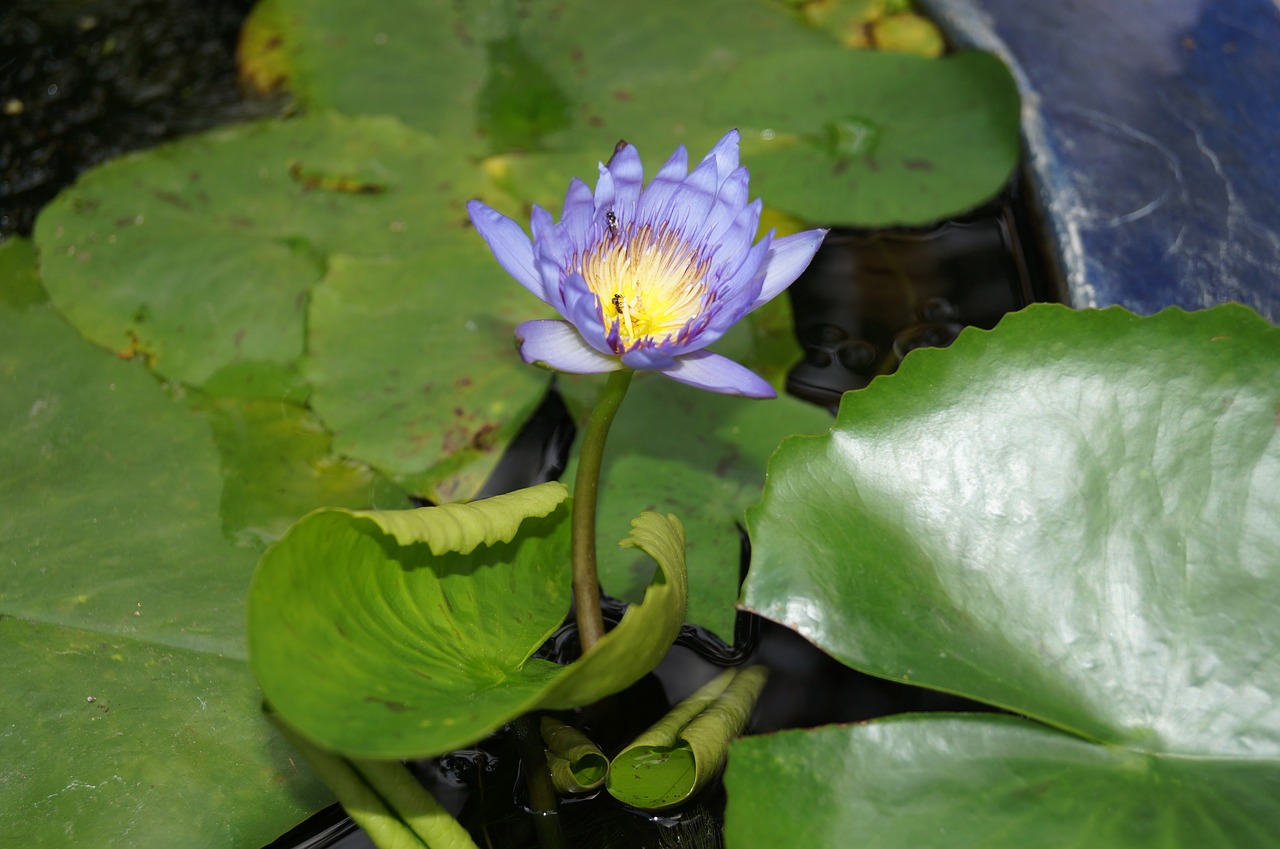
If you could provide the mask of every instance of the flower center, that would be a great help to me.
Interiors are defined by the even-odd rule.
[[[646,343],[657,344],[676,338],[709,306],[708,289],[705,280],[710,261],[702,257],[676,231],[644,225],[621,228],[611,214],[608,227],[600,239],[583,259],[581,273],[597,299],[606,332],[620,354]]]

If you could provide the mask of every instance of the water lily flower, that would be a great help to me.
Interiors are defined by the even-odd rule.
[[[683,383],[716,392],[762,398],[776,395],[767,382],[744,366],[705,349],[744,316],[784,291],[808,265],[827,231],[820,228],[777,239],[773,230],[753,244],[762,208],[760,199],[748,203],[748,171],[739,164],[739,132],[728,132],[690,173],[685,148],[680,145],[645,187],[640,156],[634,146],[621,143],[607,165],[601,163],[595,191],[576,178],[570,183],[560,222],[535,204],[531,218],[532,241],[518,223],[474,199],[467,204],[471,219],[501,265],[514,278],[565,318],[521,323],[516,332],[522,359],[567,373],[600,373],[623,369],[652,370]]]

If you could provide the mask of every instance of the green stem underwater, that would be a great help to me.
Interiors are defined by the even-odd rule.
[[[582,653],[586,654],[604,634],[596,560],[595,530],[598,487],[604,447],[612,421],[628,389],[634,374],[633,370],[624,368],[610,373],[604,390],[592,413],[585,430],[573,494],[572,527],[573,591]]]

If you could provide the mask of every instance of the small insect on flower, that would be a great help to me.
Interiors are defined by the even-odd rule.
[[[748,203],[748,171],[739,164],[737,130],[727,133],[690,173],[684,146],[679,147],[645,186],[640,155],[632,144],[620,144],[607,165],[601,163],[595,192],[579,179],[571,180],[560,222],[535,204],[531,219],[532,240],[516,222],[474,199],[467,204],[471,219],[506,272],[565,318],[523,322],[516,331],[523,360],[565,372],[596,373],[626,368],[652,370],[695,387],[750,397],[774,397],[769,383],[741,365],[705,349],[744,316],[784,291],[808,265],[827,232],[820,228],[776,239],[773,230],[754,243],[762,206],[760,199]]]

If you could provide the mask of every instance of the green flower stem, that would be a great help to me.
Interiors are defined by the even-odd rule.
[[[604,634],[596,560],[595,530],[598,487],[604,447],[611,424],[633,378],[634,370],[624,369],[610,373],[606,386],[590,417],[584,436],[573,495],[572,532],[573,588],[580,642],[583,654],[587,653]]]
[[[274,723],[334,794],[347,812],[379,849],[478,849],[468,832],[437,801],[400,762],[379,760],[349,760],[316,747],[275,716],[270,716]]]

